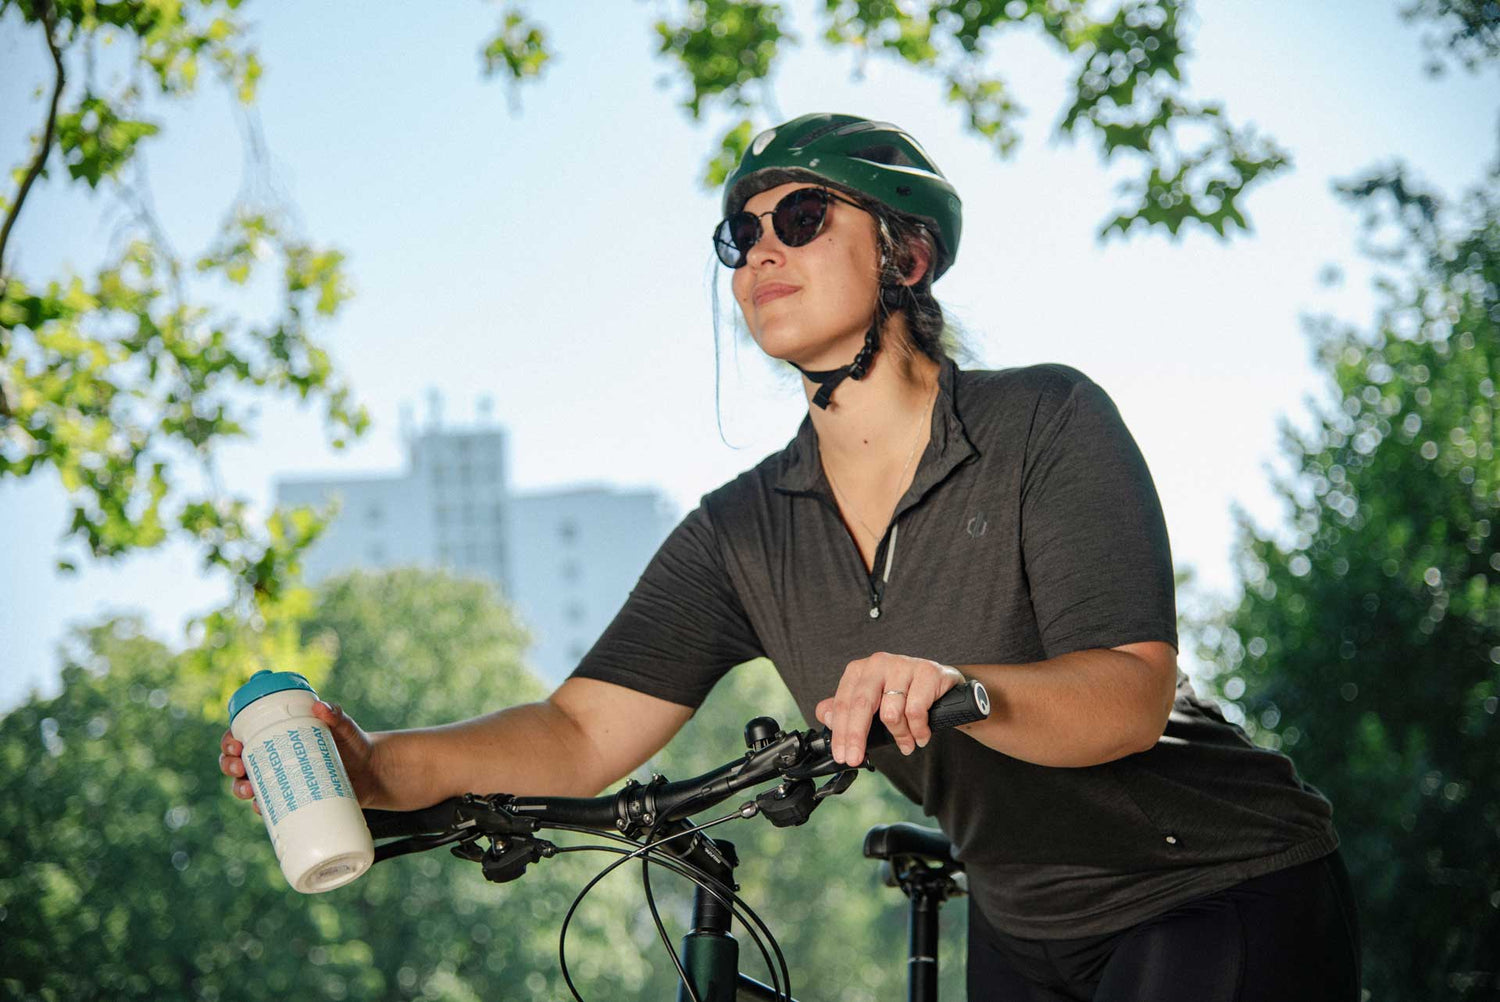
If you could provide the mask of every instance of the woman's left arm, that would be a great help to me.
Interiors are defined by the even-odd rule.
[[[871,720],[878,714],[904,755],[926,744],[931,736],[925,717],[934,700],[967,677],[983,682],[991,698],[990,718],[961,728],[976,740],[1011,757],[1041,765],[1060,767],[1092,766],[1151,748],[1162,734],[1173,703],[1177,680],[1176,651],[1165,641],[1149,641],[1111,648],[1076,651],[1035,663],[965,665],[960,669],[917,657],[880,653],[848,664],[835,695],[817,705],[816,717],[832,729],[834,759],[847,763],[862,763]]]

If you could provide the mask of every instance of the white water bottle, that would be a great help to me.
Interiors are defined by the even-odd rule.
[[[291,886],[301,893],[319,893],[352,882],[373,864],[373,841],[329,728],[310,712],[317,695],[304,677],[298,673],[261,670],[235,692],[228,703],[231,733],[243,745],[242,758],[283,873]]]

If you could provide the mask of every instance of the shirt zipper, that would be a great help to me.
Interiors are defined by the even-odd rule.
[[[869,618],[876,621],[882,614],[882,605],[885,589],[888,584],[893,567],[898,530],[898,513],[892,519],[885,534],[878,543],[872,566],[881,569],[867,572],[870,605]],[[819,500],[826,505],[842,525],[843,516],[832,498],[819,496]],[[846,532],[851,544],[855,546],[857,559],[863,564],[863,557],[853,536]]]
[[[878,574],[874,569],[869,573],[870,599],[871,605],[868,616],[873,620],[881,616],[881,605],[885,589],[889,582],[894,559],[899,527],[893,519],[886,535],[878,546],[872,566],[879,569],[883,564],[883,568]]]

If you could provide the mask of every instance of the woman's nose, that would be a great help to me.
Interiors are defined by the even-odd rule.
[[[753,267],[770,260],[780,261],[785,259],[787,249],[767,220],[762,222],[762,229],[759,237],[746,256],[748,266]]]

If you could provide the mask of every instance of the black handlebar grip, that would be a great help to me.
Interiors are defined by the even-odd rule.
[[[955,727],[987,718],[990,710],[989,697],[982,683],[971,679],[954,687],[933,703],[929,710],[928,719],[930,727],[934,730]]]
[[[955,727],[987,718],[990,708],[989,698],[983,684],[976,680],[967,680],[948,691],[930,706],[927,719],[931,729],[936,730]],[[873,721],[867,737],[866,746],[871,749],[884,747],[892,744],[894,740],[878,716]],[[826,727],[824,733],[829,733]]]

